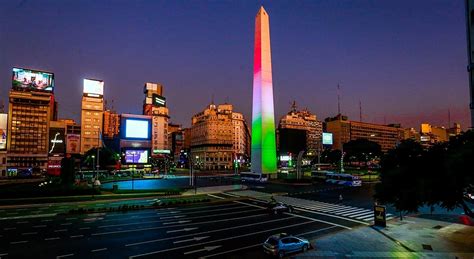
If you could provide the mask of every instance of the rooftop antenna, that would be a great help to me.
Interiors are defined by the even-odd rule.
[[[111,103],[111,110],[115,112],[114,105],[114,101],[112,98]]]
[[[340,86],[338,83],[337,88],[337,93],[338,109],[338,114],[341,114],[340,101]]]
[[[450,110],[448,107],[448,127],[446,128],[450,128],[451,126]]]
[[[229,96],[226,96],[225,103],[228,104],[229,104]]]
[[[360,99],[359,101],[359,119],[361,123],[362,121],[362,107]]]
[[[214,104],[214,94],[212,94],[211,97],[211,104]]]
[[[0,102],[0,112],[3,113],[4,113],[4,102],[2,99]]]

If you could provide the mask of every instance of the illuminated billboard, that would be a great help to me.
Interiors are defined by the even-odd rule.
[[[86,94],[93,96],[103,96],[104,81],[100,80],[88,79],[84,79],[83,82],[83,93]]]
[[[40,71],[32,70],[21,68],[13,68],[12,81],[12,85],[13,89],[19,90],[40,91],[53,92],[54,88],[54,74],[52,73]]]
[[[70,154],[76,154],[80,153],[80,135],[78,134],[68,134],[66,138],[66,152]]]
[[[51,154],[64,154],[65,152],[65,130],[62,128],[50,128],[49,139],[49,149],[48,153]]]
[[[144,164],[148,163],[149,152],[148,150],[134,149],[132,150],[125,150],[125,163],[130,164]]]
[[[154,106],[161,107],[165,107],[166,105],[166,98],[157,94],[152,94],[152,103]]]
[[[6,114],[0,114],[0,150],[6,150],[7,148],[7,129],[8,115]]]
[[[151,121],[142,119],[127,118],[124,120],[125,124],[125,138],[130,139],[150,139],[151,137],[150,122]]]
[[[322,144],[325,145],[333,145],[333,134],[331,133],[327,133],[323,132],[322,135]]]

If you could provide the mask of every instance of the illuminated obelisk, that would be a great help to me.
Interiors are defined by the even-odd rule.
[[[277,172],[275,128],[273,94],[271,57],[269,22],[269,18],[267,13],[262,6],[256,15],[255,26],[254,59],[253,92],[252,121],[251,156],[251,171],[257,173],[261,173],[269,174]]]

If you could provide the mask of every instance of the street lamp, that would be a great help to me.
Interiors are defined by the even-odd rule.
[[[95,155],[90,156],[92,157],[92,167],[94,178],[96,173],[95,170]]]

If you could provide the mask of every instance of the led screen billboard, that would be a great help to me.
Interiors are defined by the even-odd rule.
[[[66,146],[66,152],[70,154],[76,154],[80,153],[80,135],[78,134],[68,134],[66,138],[67,139]]]
[[[104,82],[101,80],[88,79],[84,79],[83,82],[83,93],[86,94],[101,96],[103,95]]]
[[[149,139],[150,137],[150,121],[148,120],[126,118],[125,121],[125,138],[134,139]]]
[[[65,152],[65,130],[62,128],[50,128],[49,139],[49,149],[48,153],[51,154],[64,154]]]
[[[7,127],[8,115],[6,114],[0,114],[0,150],[6,150],[7,148]]]
[[[40,71],[32,70],[21,68],[13,68],[12,81],[12,85],[14,89],[21,90],[40,91],[53,92],[54,88],[54,74],[52,73]]]
[[[166,105],[166,98],[157,94],[152,94],[152,103],[154,106],[161,107],[165,107]]]
[[[134,150],[125,150],[125,163],[132,164],[144,164],[148,163],[148,157],[149,153],[148,150],[132,149]]]
[[[333,145],[333,134],[331,133],[322,133],[322,141],[323,145]]]

